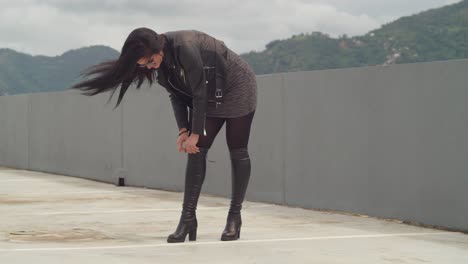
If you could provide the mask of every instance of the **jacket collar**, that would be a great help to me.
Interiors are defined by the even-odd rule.
[[[158,74],[157,79],[160,84],[164,83],[165,84],[168,82],[164,79],[167,79],[167,74],[169,74],[169,70],[175,65],[174,62],[174,57],[173,53],[172,42],[166,35],[162,34],[162,36],[166,39],[166,43],[164,47],[163,48],[164,57],[162,62],[160,66],[157,70]]]
[[[163,49],[164,57],[163,62],[170,70],[170,68],[174,68],[176,65],[175,55],[175,51],[173,43],[173,40],[169,37],[167,37],[164,33],[163,35],[166,40],[166,43]]]

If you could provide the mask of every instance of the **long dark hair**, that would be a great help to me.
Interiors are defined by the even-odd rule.
[[[133,30],[128,36],[122,48],[121,53],[118,59],[101,62],[101,63],[90,67],[81,72],[79,76],[89,77],[97,73],[97,76],[91,77],[72,86],[71,89],[78,89],[86,92],[81,94],[89,96],[93,96],[100,93],[112,90],[112,93],[108,101],[109,102],[120,84],[120,92],[117,103],[114,109],[118,107],[121,102],[126,91],[132,83],[137,82],[137,89],[139,89],[145,78],[152,84],[155,78],[155,68],[149,69],[145,67],[137,67],[137,61],[143,57],[148,57],[163,50],[166,42],[163,34],[158,34],[151,29],[142,27]]]

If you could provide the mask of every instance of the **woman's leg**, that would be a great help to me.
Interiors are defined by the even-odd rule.
[[[206,128],[207,136],[201,135],[197,144],[200,150],[200,152],[193,154],[188,154],[185,176],[185,182],[183,208],[179,224],[176,229],[176,231],[167,237],[167,242],[171,243],[178,242],[184,242],[187,234],[189,234],[189,240],[196,240],[196,232],[198,224],[196,217],[196,210],[199,197],[206,173],[206,155],[216,136],[224,123],[224,119],[218,118],[207,118],[206,123]]]
[[[205,127],[207,136],[201,135],[199,136],[199,140],[197,144],[197,147],[203,147],[208,149],[211,148],[212,144],[223,125],[225,121],[225,118],[207,117],[206,120]]]
[[[221,240],[237,240],[240,236],[240,227],[242,223],[240,213],[249,181],[251,170],[251,163],[248,151],[248,143],[250,135],[251,126],[255,111],[245,116],[237,118],[227,119],[226,134],[228,147],[230,151],[231,165],[232,191],[230,207],[225,228],[222,235]]]

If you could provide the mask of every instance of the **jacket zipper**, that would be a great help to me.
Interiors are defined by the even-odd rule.
[[[180,92],[192,98],[193,98],[193,96],[186,93],[178,89],[171,83],[170,78],[169,76],[168,81],[171,86],[171,87]],[[207,135],[206,128],[206,113],[204,114],[203,125],[203,133],[205,137]],[[184,82],[185,80],[185,75],[184,77],[183,72],[181,69],[181,74],[184,78]],[[213,100],[209,100],[207,101],[211,101]]]
[[[186,81],[184,71],[183,69],[180,69],[180,74],[183,79],[184,83],[185,85],[186,83]]]
[[[182,91],[178,89],[171,83],[170,78],[169,76],[168,81],[169,83],[172,87],[173,88],[178,91],[192,98],[193,98],[193,96]]]
[[[203,123],[204,121],[203,126],[204,136],[207,136],[206,128],[205,123],[206,125],[206,114],[205,112]]]
[[[171,87],[180,92],[192,98],[194,98],[194,96],[186,93],[181,90],[177,89],[170,81],[170,78],[168,78],[168,81],[171,86]],[[207,101],[212,102],[217,102],[214,100],[207,99]]]

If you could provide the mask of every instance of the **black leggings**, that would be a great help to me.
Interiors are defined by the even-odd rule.
[[[199,136],[199,140],[197,144],[198,147],[211,148],[213,142],[226,120],[226,137],[227,143],[229,150],[237,149],[242,148],[247,148],[249,139],[251,126],[255,111],[254,111],[249,114],[241,117],[233,118],[206,117],[205,130],[206,128],[206,136],[202,135]]]

